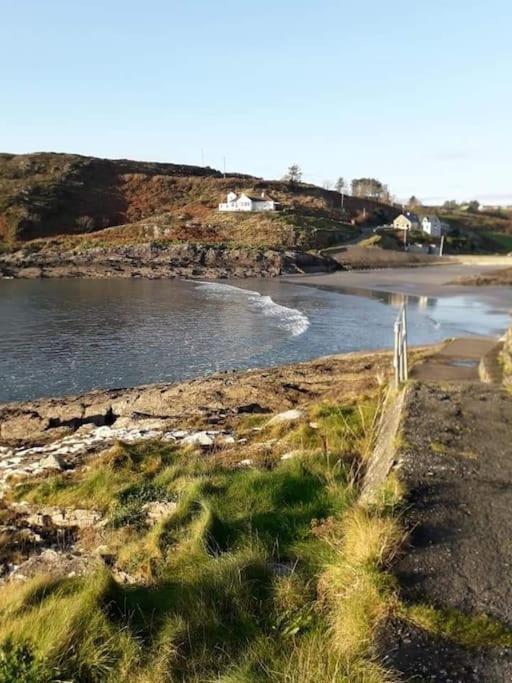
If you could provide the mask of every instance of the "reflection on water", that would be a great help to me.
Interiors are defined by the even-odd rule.
[[[391,347],[396,309],[405,299],[409,308],[409,335],[411,344],[424,344],[463,334],[497,334],[508,327],[509,319],[505,311],[493,311],[484,303],[462,297],[441,299],[348,289],[337,291],[267,280],[207,284],[177,281],[119,280],[44,280],[40,281],[0,280],[0,402],[79,392],[99,387],[120,387],[160,381],[173,381],[221,370],[282,364],[340,352]]]
[[[337,292],[352,295],[374,299],[386,304],[399,308],[405,303],[409,306],[423,310],[436,307],[439,300],[437,298],[390,292],[379,290],[372,290],[356,287],[340,287],[335,288]],[[325,290],[332,291],[331,286]]]

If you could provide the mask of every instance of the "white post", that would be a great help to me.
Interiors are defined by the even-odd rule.
[[[445,236],[443,235],[442,234],[440,246],[440,251],[439,255],[440,257],[443,256],[444,244]]]
[[[395,371],[395,382],[397,387],[399,386],[400,382],[400,321],[396,320],[394,324],[394,355],[393,364]]]
[[[403,338],[403,347],[402,351],[403,357],[403,381],[408,381],[408,351],[407,328],[407,316],[406,305],[404,302],[402,310],[402,316]]]

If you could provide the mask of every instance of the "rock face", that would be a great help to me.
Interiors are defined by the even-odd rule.
[[[285,273],[320,272],[330,272],[340,268],[339,264],[330,257],[311,254],[300,250],[288,251],[273,249],[258,249],[246,247],[230,248],[220,245],[205,245],[194,243],[182,243],[147,241],[138,244],[63,250],[48,245],[35,252],[26,248],[7,254],[0,255],[0,276],[31,279],[73,277],[81,278],[141,277],[153,279],[183,277],[189,278],[272,277]]]

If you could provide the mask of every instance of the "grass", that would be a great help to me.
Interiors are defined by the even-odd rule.
[[[432,634],[449,640],[461,646],[469,648],[512,647],[512,630],[500,622],[486,615],[467,615],[455,609],[437,609],[431,606],[418,604],[406,606],[402,605],[399,611],[400,616]]]
[[[507,233],[493,232],[489,232],[488,236],[498,244],[504,251],[508,252],[512,252],[512,234]]]
[[[273,433],[278,454],[293,444],[299,452],[292,460],[276,461],[260,469],[229,466],[220,458],[156,442],[116,446],[79,475],[50,477],[47,481],[19,486],[16,497],[38,503],[100,508],[109,520],[101,540],[115,556],[117,568],[136,578],[135,584],[119,584],[105,567],[87,576],[56,579],[38,577],[21,586],[4,586],[0,598],[0,640],[10,661],[27,660],[28,682],[33,668],[41,681],[186,681],[261,682],[353,681],[384,683],[390,675],[371,658],[372,637],[394,598],[395,586],[386,569],[402,537],[395,514],[401,493],[397,484],[389,484],[369,509],[358,504],[357,474],[370,449],[379,409],[376,400],[365,400],[357,406],[340,406],[333,402],[314,405],[302,422],[277,429],[253,422],[264,429],[252,437],[266,439]],[[176,500],[176,509],[150,529],[140,515],[141,505],[152,500]],[[252,429],[248,418],[241,431]],[[6,674],[0,681],[15,681]],[[100,539],[89,539],[93,547]]]

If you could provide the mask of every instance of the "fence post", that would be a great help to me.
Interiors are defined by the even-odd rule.
[[[395,382],[397,387],[404,381],[408,380],[408,352],[407,329],[407,317],[405,304],[402,304],[397,318],[394,324],[394,347],[393,366],[395,370]]]
[[[404,302],[402,310],[402,322],[403,344],[402,348],[403,366],[403,381],[408,381],[408,344],[407,321],[407,312],[406,305]]]
[[[395,381],[397,388],[400,383],[400,351],[399,353],[400,345],[400,321],[396,320],[394,324],[394,353],[393,364],[395,371]]]

